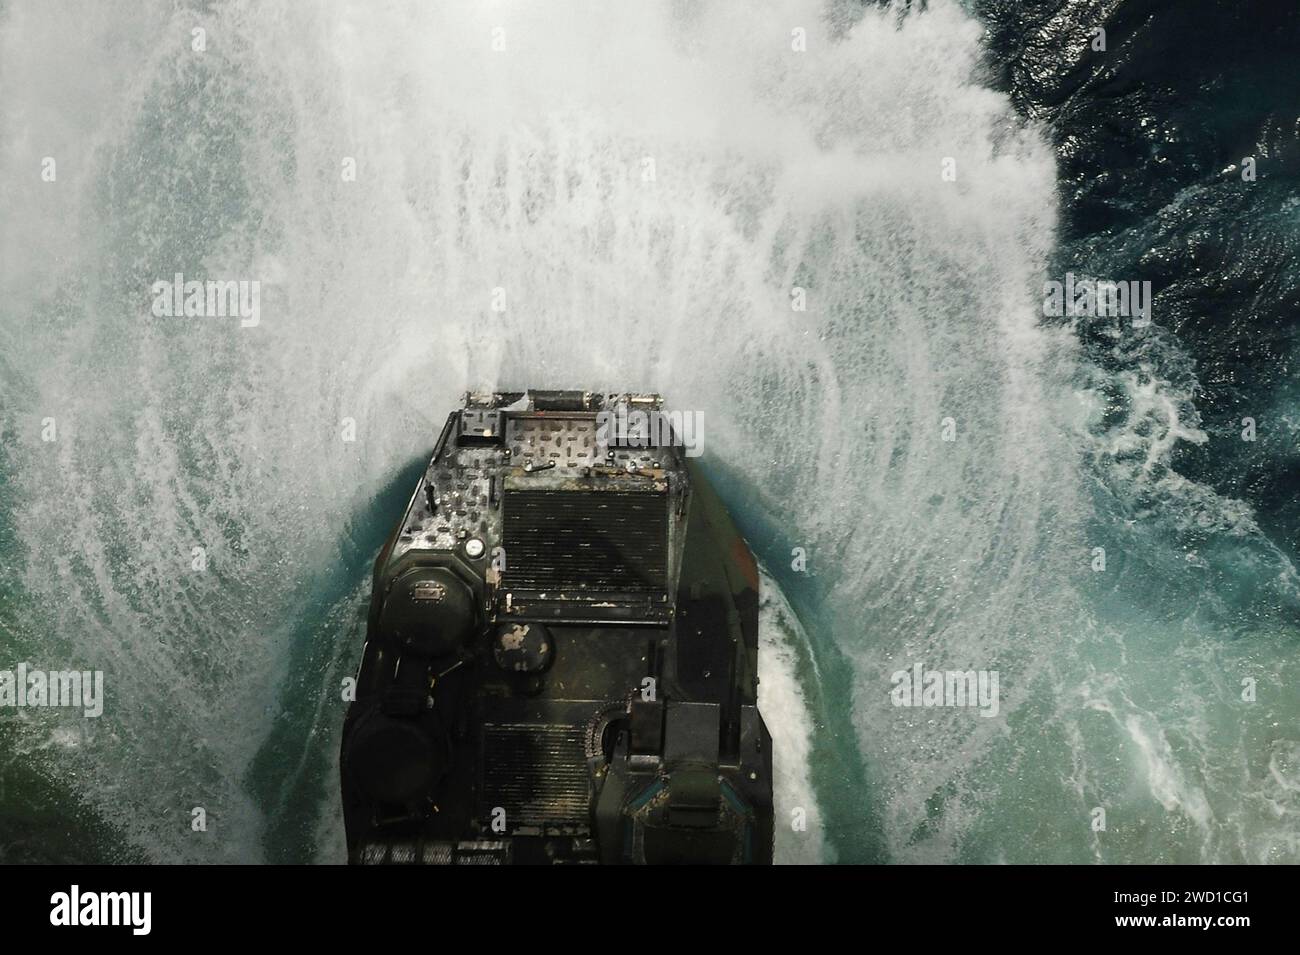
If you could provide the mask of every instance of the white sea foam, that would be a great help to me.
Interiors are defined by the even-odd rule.
[[[811,781],[811,755],[815,726],[800,676],[802,655],[805,678],[811,676],[807,653],[807,636],[777,584],[765,570],[760,571],[761,598],[759,624],[760,648],[758,706],[772,736],[774,769],[775,862],[783,864],[806,864],[834,861],[834,853],[827,844],[824,832],[825,819]]]
[[[1021,593],[1030,567],[1015,544],[1037,534],[1043,500],[1070,500],[1069,461],[1034,444],[1055,426],[1042,379],[1055,345],[1033,325],[1032,278],[1052,240],[1051,152],[1016,129],[1005,100],[975,84],[980,28],[952,3],[904,19],[872,9],[845,35],[817,3],[443,6],[336,2],[298,9],[235,1],[209,11],[137,6],[119,27],[108,12],[89,23],[12,12],[4,40],[9,123],[22,129],[6,141],[5,172],[16,179],[54,129],[64,178],[14,200],[41,229],[5,263],[5,344],[21,374],[10,392],[23,403],[18,519],[29,591],[47,597],[53,632],[86,634],[131,704],[118,710],[117,754],[85,754],[105,813],[164,857],[257,857],[266,800],[249,800],[247,771],[279,713],[297,624],[351,512],[404,463],[426,452],[439,418],[466,386],[652,387],[710,420],[710,453],[733,467],[791,534],[831,554],[857,529],[836,595],[890,611],[882,632],[842,634],[863,694],[915,631],[948,642],[952,631],[890,604],[982,570],[991,529],[1005,534],[1007,593]],[[149,284],[175,272],[261,281],[260,325],[158,323],[149,314]],[[888,756],[870,704],[855,710],[867,755],[892,764],[881,797],[904,832],[947,764]],[[196,841],[178,816],[204,800],[222,809],[224,840]],[[968,627],[976,644],[1017,611],[1015,598],[996,596],[997,613]],[[33,437],[42,415],[59,419],[60,439],[49,447]],[[65,75],[47,71],[43,51],[81,62]],[[959,419],[958,443],[938,444],[941,418]],[[190,573],[192,547],[206,548],[209,571]],[[792,28],[807,30],[808,53],[791,51]],[[808,311],[791,311],[793,287],[807,290]],[[357,443],[339,440],[342,419],[355,421]],[[957,182],[941,180],[943,158],[956,159]],[[202,26],[208,50],[190,49],[191,29]],[[492,50],[494,28],[504,28],[507,52]],[[341,177],[345,157],[357,162],[356,182]],[[507,310],[490,310],[499,287]]]

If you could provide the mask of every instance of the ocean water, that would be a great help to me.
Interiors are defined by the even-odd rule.
[[[0,714],[0,860],[337,861],[344,855],[335,784],[342,680],[354,671],[363,639],[368,567],[461,391],[529,386],[661,390],[673,406],[703,412],[708,469],[766,568],[761,704],[777,743],[780,862],[1300,862],[1300,579],[1297,575],[1295,312],[1300,218],[1294,84],[1295,16],[1250,3],[1215,6],[1216,20],[1135,3],[702,3],[124,2],[0,3],[0,664],[104,670],[109,691],[101,719],[28,709]],[[1042,283],[1065,273],[1153,281],[1152,326],[1043,318]],[[175,275],[261,282],[260,321],[154,317],[151,286]],[[892,674],[915,666],[998,671],[1000,712],[892,706]],[[1105,61],[1079,39],[1096,23],[1109,27]],[[1257,181],[1223,170],[1258,153]]]

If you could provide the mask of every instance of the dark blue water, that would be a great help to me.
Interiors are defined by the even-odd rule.
[[[1206,441],[1180,444],[1168,463],[1175,471],[1228,497],[1248,501],[1269,539],[1294,558],[1300,535],[1297,328],[1300,316],[1300,7],[1275,0],[1205,3],[1120,2],[1100,17],[1092,3],[977,3],[978,12],[989,25],[988,60],[999,87],[1008,90],[1020,111],[1048,123],[1058,156],[1062,225],[1054,271],[1151,280],[1159,328],[1151,335],[1113,336],[1104,323],[1080,325],[1079,336],[1098,365],[1168,380],[1187,400],[1182,409],[1199,419]],[[1106,52],[1090,49],[1091,30],[1106,29]],[[1242,441],[1242,418],[1255,419],[1256,441]],[[1247,156],[1256,164],[1253,182],[1241,178]],[[1122,421],[1126,410],[1118,399],[1111,416]]]

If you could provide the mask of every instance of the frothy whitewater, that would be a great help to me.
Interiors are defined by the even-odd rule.
[[[109,697],[102,720],[4,715],[0,761],[36,768],[94,829],[157,860],[340,859],[335,772],[341,682],[360,654],[368,567],[444,417],[466,388],[571,387],[656,390],[704,416],[706,455],[721,491],[776,579],[765,605],[762,708],[778,742],[778,858],[857,861],[1297,861],[1300,735],[1275,686],[1297,674],[1288,631],[1265,620],[1255,641],[1234,643],[1214,609],[1146,614],[1140,591],[1095,583],[1092,548],[1163,551],[1114,529],[1096,488],[1149,479],[1095,436],[1097,372],[1082,366],[1070,329],[1042,324],[1040,289],[1056,235],[1052,150],[980,81],[981,27],[950,1],[911,14],[806,3],[235,3],[111,2],[77,5],[0,4],[0,144],[5,182],[0,283],[2,649],[35,664],[105,670]],[[890,673],[915,665],[1001,672],[1001,716],[890,705]],[[175,275],[261,282],[261,320],[153,317],[150,286]],[[1124,438],[1159,459],[1177,417]],[[1238,675],[1275,687],[1272,703],[1240,704]],[[57,181],[41,181],[42,158],[57,159]],[[1093,831],[1093,808],[1107,808],[1109,831]],[[192,809],[205,807],[209,831],[193,832]],[[1267,573],[1296,576],[1274,556]]]

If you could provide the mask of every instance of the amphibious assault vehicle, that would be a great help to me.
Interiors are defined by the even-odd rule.
[[[366,643],[343,733],[340,772],[349,861],[359,863],[491,864],[618,863],[771,863],[773,850],[772,741],[757,708],[758,576],[754,557],[680,440],[681,425],[656,395],[536,391],[466,395],[463,407],[450,415],[404,514],[376,560]]]

